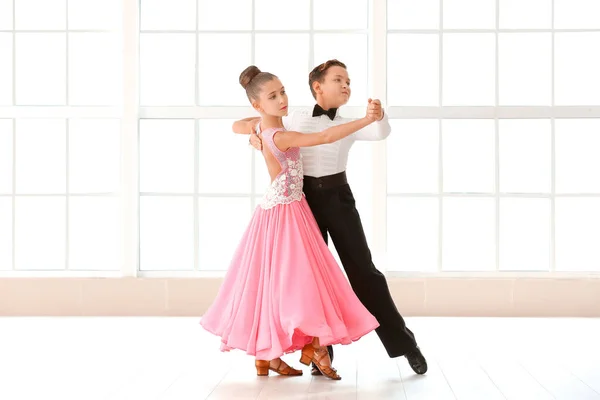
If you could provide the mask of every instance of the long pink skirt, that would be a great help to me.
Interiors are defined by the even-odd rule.
[[[315,337],[319,337],[321,345],[340,344],[349,344],[378,327],[378,323],[358,299],[324,241],[310,208],[303,196],[301,201],[278,205],[268,210],[257,208],[237,249],[216,299],[200,322],[204,328],[222,339],[222,350],[240,349],[259,359],[270,360],[300,349]]]

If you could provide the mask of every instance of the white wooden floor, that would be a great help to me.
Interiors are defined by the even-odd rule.
[[[101,399],[122,400],[178,399],[376,399],[437,400],[556,399],[573,400],[600,399],[600,319],[551,319],[407,318],[408,324],[418,336],[421,347],[429,362],[430,370],[424,377],[413,374],[404,358],[389,360],[375,333],[350,346],[337,346],[335,364],[343,379],[337,383],[322,377],[312,377],[304,366],[305,375],[299,378],[271,377],[256,377],[252,358],[240,352],[222,353],[218,352],[218,339],[203,331],[196,318],[0,318],[0,400],[72,399],[83,400]],[[301,367],[296,354],[284,357],[292,366]]]

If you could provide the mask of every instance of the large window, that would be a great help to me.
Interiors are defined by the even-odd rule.
[[[121,268],[120,246],[120,132],[119,109],[122,101],[121,10],[119,1],[53,0],[0,1],[0,270],[21,272],[36,271],[117,271]]]
[[[389,0],[387,4],[387,99],[393,117],[394,132],[387,143],[387,271],[600,271],[600,260],[600,111],[600,21],[600,2],[585,0],[443,0],[415,1]]]
[[[209,2],[204,0],[181,1],[176,4],[157,0],[142,0],[141,5],[140,40],[140,103],[142,110],[140,127],[140,271],[209,271],[226,269],[253,211],[269,184],[269,176],[262,156],[248,148],[247,137],[237,137],[231,133],[231,124],[236,118],[255,115],[248,106],[248,100],[237,79],[243,69],[252,64],[279,76],[286,88],[292,106],[309,106],[314,104],[308,85],[308,74],[315,64],[337,57],[348,64],[356,84],[350,106],[367,107],[367,65],[368,1],[308,1],[285,2],[270,0]],[[361,188],[359,197],[370,199],[360,184],[369,180],[371,174],[357,173],[356,182]]]
[[[262,156],[247,146],[247,137],[231,134],[231,122],[254,114],[236,78],[250,63],[279,76],[287,89],[292,109],[314,105],[308,85],[308,72],[316,65],[333,57],[347,63],[354,88],[350,103],[341,110],[348,117],[362,117],[369,97],[381,97],[394,130],[385,142],[354,144],[347,171],[377,267],[387,272],[472,274],[505,272],[600,272],[600,3],[595,0],[219,0],[0,0],[0,275],[92,275],[193,276],[211,273],[222,274],[269,181]]]

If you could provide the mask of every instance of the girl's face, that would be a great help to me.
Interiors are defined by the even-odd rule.
[[[265,83],[262,88],[258,100],[253,101],[253,105],[256,110],[262,113],[273,116],[282,117],[288,115],[288,98],[284,88],[281,82],[277,77]]]

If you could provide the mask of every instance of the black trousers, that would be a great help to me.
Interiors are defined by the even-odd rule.
[[[374,266],[361,221],[350,186],[346,183],[345,172],[327,177],[317,178],[305,177],[304,186],[304,191],[308,203],[314,215],[326,243],[329,234],[337,251],[352,288],[361,302],[378,321],[380,325],[376,332],[390,357],[399,357],[415,349],[416,345],[414,334],[407,328],[404,320],[398,311],[390,294],[385,276]],[[330,354],[334,355],[331,347]]]

